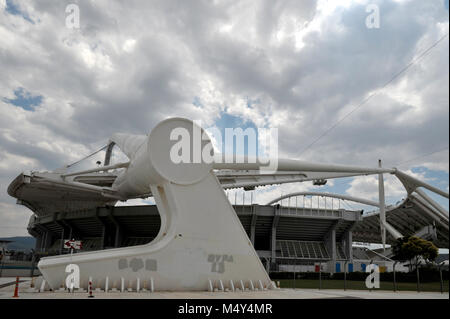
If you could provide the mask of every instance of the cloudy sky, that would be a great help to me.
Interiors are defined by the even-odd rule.
[[[24,235],[31,211],[18,205],[6,192],[7,186],[21,171],[53,169],[80,158],[104,144],[113,132],[148,133],[156,123],[168,117],[179,116],[202,121],[205,126],[278,128],[280,156],[320,162],[372,166],[381,158],[385,166],[396,166],[448,192],[449,178],[449,42],[448,37],[449,21],[448,0],[382,1],[290,1],[184,1],[38,0],[34,1],[0,0],[0,236]],[[263,203],[283,193],[309,189],[331,191],[374,199],[378,198],[376,177],[332,180],[324,188],[314,188],[310,183],[286,185],[280,188],[266,187],[255,194],[256,201]],[[387,203],[392,203],[405,196],[402,187],[394,178],[386,176]],[[376,4],[379,10],[379,27],[367,28],[368,4]],[[80,28],[72,28],[72,11],[65,12],[70,3],[79,6]],[[448,200],[439,201],[448,208]],[[395,76],[412,62],[408,69]]]

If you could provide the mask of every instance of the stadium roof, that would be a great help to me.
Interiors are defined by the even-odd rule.
[[[252,163],[248,160],[229,162],[223,160],[223,155],[217,154],[212,164],[208,169],[212,169],[224,189],[235,188],[253,189],[259,186],[308,181],[318,181],[324,183],[327,179],[376,174],[379,182],[379,201],[375,202],[343,195],[323,193],[314,195],[350,200],[378,207],[380,212],[366,217],[355,230],[355,240],[369,242],[384,242],[407,235],[417,234],[437,239],[441,247],[448,247],[449,213],[427,195],[423,189],[448,198],[449,194],[435,187],[393,168],[374,168],[314,163],[288,159],[277,159],[277,169],[273,172],[264,172],[261,158]],[[147,147],[148,136],[142,135],[116,134],[111,139],[109,143],[99,150],[77,162],[51,172],[33,172],[20,174],[8,187],[8,193],[18,199],[18,203],[27,206],[38,216],[52,215],[61,212],[68,213],[86,210],[107,205],[113,206],[119,200],[126,200],[134,198],[146,198],[152,195],[145,177],[139,176],[146,172],[145,167],[138,171],[133,163],[144,163],[152,153]],[[385,207],[383,173],[393,174],[401,181],[408,195],[406,199],[397,206]],[[91,163],[94,156],[104,151],[104,165],[89,169],[76,168],[88,159]],[[114,149],[120,151],[122,155],[121,162],[112,163]],[[135,179],[142,179],[138,184]],[[297,195],[289,194],[284,197]]]

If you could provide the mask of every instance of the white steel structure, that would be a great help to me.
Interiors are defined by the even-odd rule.
[[[38,266],[51,287],[59,287],[66,277],[66,265],[73,264],[80,266],[81,286],[86,286],[90,277],[96,280],[95,286],[105,288],[112,283],[119,285],[133,285],[143,281],[151,282],[154,290],[187,290],[240,289],[271,288],[272,284],[223,189],[241,187],[248,189],[256,186],[375,174],[379,177],[379,203],[352,198],[347,199],[378,207],[382,241],[386,243],[386,233],[397,239],[403,234],[387,222],[384,198],[383,173],[393,174],[404,184],[409,196],[415,196],[427,206],[433,216],[448,227],[448,213],[418,188],[424,188],[448,198],[448,194],[393,168],[371,168],[313,163],[288,159],[278,159],[278,170],[265,175],[263,161],[252,163],[244,159],[243,163],[227,163],[217,154],[213,162],[185,163],[175,164],[170,157],[170,151],[176,141],[170,139],[171,131],[181,127],[193,136],[196,128],[204,134],[202,147],[211,143],[205,132],[186,119],[174,118],[163,121],[154,128],[149,136],[115,134],[106,148],[104,166],[72,172],[69,166],[52,172],[22,174],[12,182],[8,190],[10,195],[18,198],[20,203],[28,206],[38,215],[60,210],[69,211],[135,198],[154,196],[161,218],[161,227],[156,239],[145,245],[61,256],[42,258]],[[128,158],[124,161],[110,164],[112,150],[117,145]],[[190,151],[195,152],[192,145]]]

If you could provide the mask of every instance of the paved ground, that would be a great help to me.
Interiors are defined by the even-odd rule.
[[[11,282],[15,281],[16,278],[8,277],[0,277],[0,285],[6,284]],[[24,279],[30,280],[30,278],[26,278]],[[24,278],[19,278],[22,279]]]
[[[238,299],[242,298],[253,299],[306,299],[329,298],[352,298],[375,299],[449,299],[449,292],[444,294],[431,292],[399,292],[381,291],[341,290],[329,289],[325,290],[311,289],[279,289],[275,290],[264,291],[228,292],[170,292],[138,293],[134,292],[114,293],[94,292],[95,298],[100,299],[203,299]],[[19,298],[26,299],[83,299],[87,298],[87,293],[49,292],[38,293],[36,292],[27,292],[30,287],[30,278],[20,278],[26,282],[20,283],[19,290]],[[14,284],[0,288],[0,299],[5,299],[12,298],[14,290]],[[4,285],[11,282],[14,282],[15,278],[1,278],[0,283]]]

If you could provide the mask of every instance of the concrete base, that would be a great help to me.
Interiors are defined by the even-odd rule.
[[[369,292],[357,290],[350,291],[330,290],[320,291],[303,289],[299,290],[285,289],[277,291],[244,292],[219,292],[215,293],[207,292],[156,292],[151,294],[147,293],[118,293],[112,294],[104,293],[94,293],[95,299],[332,299],[341,298],[382,299],[449,299],[449,294],[431,293],[425,292],[421,293],[413,292],[400,292],[394,293],[385,291]],[[88,293],[75,293],[71,294],[67,293],[53,292],[35,293],[19,292],[19,298],[26,299],[84,299],[88,298]],[[8,292],[0,291],[0,299],[7,299],[12,298],[12,292]]]
[[[94,292],[95,299],[333,299],[339,298],[382,299],[449,299],[449,293],[442,294],[433,292],[403,292],[375,291],[349,290],[345,291],[341,290],[294,289],[280,289],[276,290],[259,291],[213,292],[156,292],[152,293],[144,292],[118,292],[114,293]],[[68,293],[66,292],[50,292],[48,291],[40,293],[34,292],[28,292],[28,288],[23,288],[19,290],[19,298],[24,299],[88,299],[88,292],[82,292]],[[0,290],[0,299],[8,299],[12,298],[13,292],[13,288],[7,287]]]
[[[247,289],[244,291],[236,289],[236,291],[198,292],[145,292],[127,291],[121,292],[113,287],[108,293],[96,291],[93,293],[96,299],[324,299],[347,298],[376,299],[449,299],[449,293],[427,292],[404,291],[398,292],[375,290],[371,291],[361,290],[351,290],[325,289],[321,290],[315,289],[279,289],[252,291]],[[50,291],[40,292],[30,287],[31,282],[31,278],[20,278],[27,281],[19,283],[19,298],[26,299],[84,299],[88,298],[88,294],[86,290],[76,290],[73,294],[66,291]],[[11,299],[14,293],[14,284],[0,289],[0,299]],[[3,283],[12,282],[14,278],[2,278]]]

